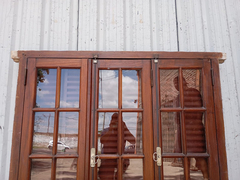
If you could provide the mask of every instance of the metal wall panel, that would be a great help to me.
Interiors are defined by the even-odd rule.
[[[154,0],[150,1],[140,0],[110,0],[20,0],[0,0],[0,119],[0,170],[1,178],[8,179],[15,101],[18,68],[18,64],[14,63],[10,58],[10,50],[89,50],[112,51],[212,51],[218,51],[227,53],[227,59],[225,63],[220,65],[221,73],[222,93],[226,140],[229,175],[229,179],[237,179],[240,175],[240,157],[239,153],[240,149],[240,73],[239,69],[240,67],[240,13],[238,9],[240,2],[239,0]]]

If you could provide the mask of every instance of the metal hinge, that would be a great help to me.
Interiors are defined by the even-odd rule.
[[[29,69],[25,68],[25,75],[24,79],[25,77],[24,82],[24,86],[26,86],[27,82],[27,74],[28,70]]]

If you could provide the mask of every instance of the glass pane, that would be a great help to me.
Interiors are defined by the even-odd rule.
[[[118,75],[118,70],[100,70],[99,73],[99,98],[98,107],[101,108],[118,108],[118,79],[119,73]]]
[[[61,72],[61,83],[60,102],[60,107],[79,107],[79,99],[80,73],[80,69],[62,69]]]
[[[47,108],[53,108],[55,107],[55,103],[56,85],[56,78],[57,70],[55,69],[38,69],[37,72],[37,88],[36,103],[36,107]]]
[[[125,108],[142,108],[142,101],[141,94],[142,96],[141,89],[141,71],[139,70],[123,70],[122,73],[122,107]]]
[[[182,180],[186,179],[184,177],[183,160],[184,159],[178,158],[163,158],[163,170],[164,180]]]
[[[203,113],[195,112],[185,112],[185,120],[186,130],[187,148],[187,152],[192,153],[205,153],[206,151],[205,134],[204,119],[204,115]]]
[[[142,114],[140,111],[139,113],[135,112],[132,112],[128,113],[122,113],[122,115],[123,123],[122,128],[124,128],[124,137],[123,146],[124,150],[123,153],[126,154],[142,154],[143,150],[142,145]]]
[[[190,179],[193,180],[207,180],[209,179],[208,164],[207,159],[205,158],[199,157],[195,157],[197,158],[189,158],[188,161],[189,161],[188,163],[190,166]]]
[[[160,73],[160,89],[161,103],[161,107],[178,107],[180,106],[179,89],[179,85],[180,84],[176,83],[178,79],[178,70],[162,70],[161,68]]]
[[[162,149],[163,153],[180,153],[182,152],[181,137],[181,126],[180,113],[178,112],[162,112],[161,115],[162,133],[162,141],[163,145]]]
[[[202,91],[202,83],[201,74],[201,70],[193,69],[189,69],[187,70],[183,70],[183,81],[184,99],[184,106],[187,107],[202,107],[202,95],[201,97]]]
[[[58,153],[63,153],[67,152],[68,154],[71,153],[77,153],[78,139],[78,112],[60,112],[59,115],[59,119],[58,138],[58,142],[57,149]]]
[[[56,168],[56,180],[74,180],[76,179],[77,165],[77,158],[73,159],[74,158],[66,158],[62,159],[57,159]]]
[[[106,112],[102,113],[99,113],[98,120],[98,154],[117,154],[118,144],[118,113],[110,112]]]
[[[53,138],[54,122],[54,112],[36,112],[35,115],[34,121],[34,125],[33,140],[32,153],[45,154],[50,154],[52,153],[51,149],[52,149],[51,143]]]
[[[117,180],[118,172],[118,159],[101,159],[98,164],[98,178],[96,179],[101,180]]]
[[[142,180],[143,178],[143,160],[141,159],[123,159],[123,179],[126,180]]]
[[[31,168],[31,180],[40,180],[44,179],[45,180],[50,180],[51,178],[51,166],[52,160],[50,159],[32,159]]]

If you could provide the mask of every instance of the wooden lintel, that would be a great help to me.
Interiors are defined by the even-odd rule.
[[[11,51],[11,58],[12,58],[14,62],[19,63],[19,59],[20,59],[18,56],[18,51]]]

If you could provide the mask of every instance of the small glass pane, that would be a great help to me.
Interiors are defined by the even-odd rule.
[[[58,140],[57,149],[58,153],[77,153],[78,139],[78,112],[60,112],[59,115],[59,121],[58,136]]]
[[[208,164],[207,159],[205,158],[199,157],[195,157],[197,158],[190,158],[188,159],[188,163],[190,167],[190,178],[188,179],[195,180],[207,180],[209,179]]]
[[[36,112],[35,115],[34,121],[34,125],[33,140],[32,153],[45,154],[50,154],[52,153],[51,148],[52,150],[52,145],[51,143],[53,138],[54,120],[54,112]]]
[[[142,100],[141,95],[142,97],[141,86],[141,71],[139,70],[123,70],[122,73],[122,107],[125,108],[142,108]]]
[[[117,180],[118,172],[118,159],[102,159],[100,160],[99,161],[99,162],[97,166],[98,166],[98,175],[97,179],[100,180]]]
[[[35,107],[42,108],[53,108],[55,107],[55,103],[56,85],[56,78],[57,70],[55,69],[37,69],[37,88],[36,103]]]
[[[106,112],[102,113],[99,113],[98,118],[98,154],[117,154],[118,144],[118,113],[110,112]]]
[[[201,74],[201,70],[193,69],[186,69],[188,70],[183,70],[183,81],[184,99],[184,106],[187,107],[201,107],[203,106],[202,99],[202,95],[201,97],[202,91],[202,83]]]
[[[124,131],[124,137],[123,146],[124,150],[123,153],[126,154],[141,154],[143,153],[142,149],[142,114],[140,111],[139,113],[135,112],[131,112],[127,113],[122,113],[122,115],[123,123],[122,128],[124,128],[123,133]]]
[[[178,112],[162,112],[161,115],[162,133],[162,141],[163,145],[162,149],[163,153],[180,153],[182,152],[181,137],[181,128],[180,113]]]
[[[99,98],[98,107],[101,108],[118,108],[118,79],[119,73],[118,75],[118,70],[100,70],[99,73]]]
[[[185,179],[184,176],[183,159],[179,158],[163,158],[163,170],[164,180],[183,180]]]
[[[79,97],[80,79],[80,69],[62,69],[61,72],[61,84],[60,103],[60,107],[79,107]]]
[[[143,160],[141,159],[123,159],[123,179],[126,180],[142,180],[143,178]]]
[[[180,84],[176,83],[178,79],[178,70],[162,70],[161,68],[160,73],[160,89],[161,103],[161,107],[178,107],[180,106],[179,89],[179,85]]]
[[[31,164],[31,180],[50,180],[51,178],[51,168],[52,160],[50,159],[32,159]]]
[[[204,120],[204,114],[199,112],[185,112],[185,120],[187,145],[187,152],[192,153],[205,153],[206,151],[205,133]]]
[[[76,173],[77,171],[77,158],[73,159],[74,158],[68,158],[60,159],[61,158],[57,159],[56,168],[56,180],[75,180],[77,175]]]

